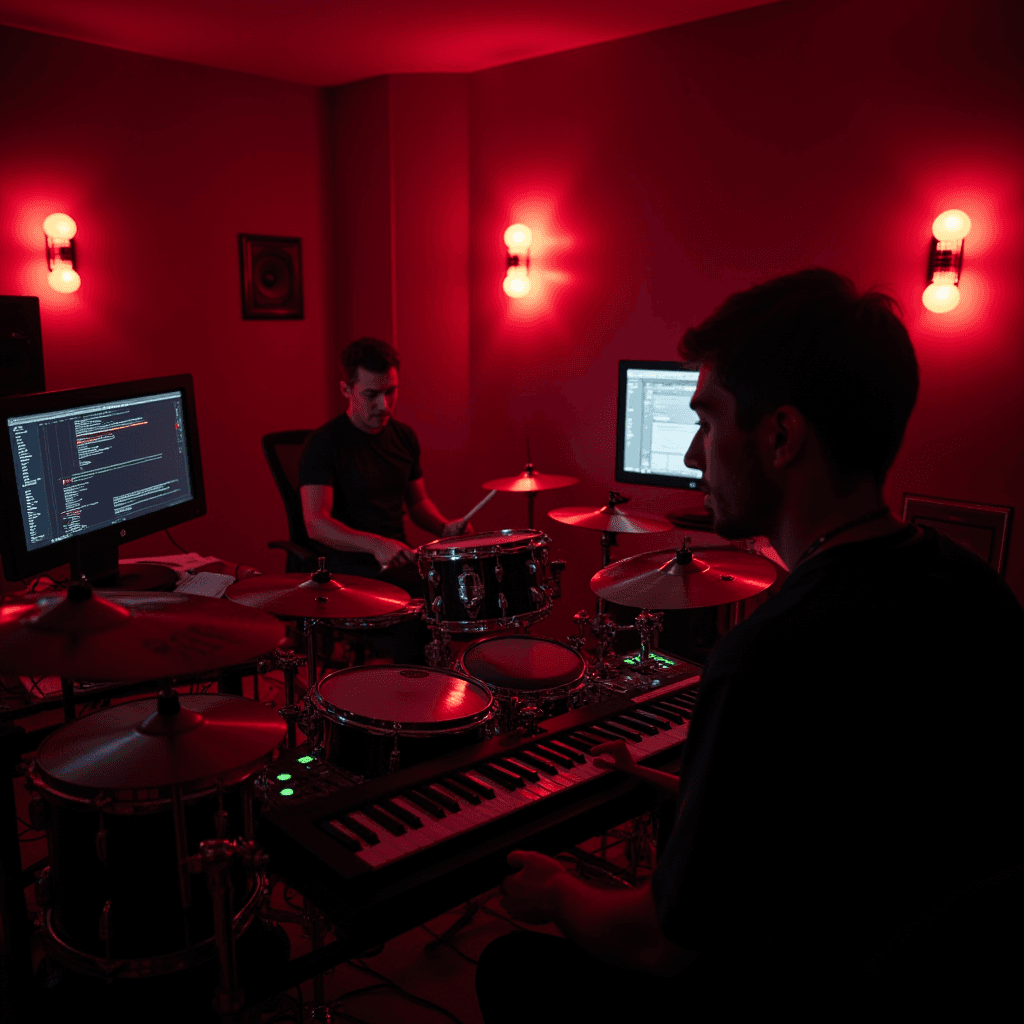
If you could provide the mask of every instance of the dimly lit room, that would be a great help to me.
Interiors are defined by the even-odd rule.
[[[1024,554],[1012,522],[1024,491],[1024,8],[1018,0],[519,0],[0,0],[0,795],[0,1016],[6,1021],[182,1021],[233,1024],[755,1019],[868,1020],[884,1014],[985,1021],[1020,1009],[1021,825]]]

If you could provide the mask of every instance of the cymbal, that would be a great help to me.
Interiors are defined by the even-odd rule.
[[[669,531],[676,529],[666,518],[654,513],[625,511],[611,505],[607,505],[600,509],[588,507],[565,507],[552,510],[547,514],[553,519],[571,526],[614,533],[653,533]]]
[[[286,618],[347,619],[362,619],[395,613],[410,604],[410,596],[401,588],[378,580],[348,575],[334,575],[324,572],[322,581],[319,572],[312,575],[300,573],[254,576],[233,584],[224,595],[233,602]]]
[[[645,553],[613,562],[591,577],[591,590],[600,597],[619,604],[650,609],[683,609],[707,607],[734,602],[754,595],[768,588],[776,579],[776,569],[771,562],[757,555],[729,548],[706,550],[693,553],[684,548],[679,551],[668,549]]]
[[[224,694],[170,695],[122,703],[76,720],[55,731],[41,744],[36,763],[40,770],[58,783],[93,789],[118,790],[152,789],[228,777],[240,780],[271,755],[285,734],[286,725],[277,712],[255,701]],[[159,713],[159,707],[172,713]]]
[[[13,596],[0,603],[0,659],[6,672],[22,675],[55,675],[86,680],[143,680],[195,674],[245,662],[271,650],[284,639],[283,625],[271,616],[212,598],[178,593],[108,591],[73,585],[66,593],[29,597]]]
[[[568,487],[579,482],[577,478],[570,476],[541,473],[534,470],[532,464],[528,464],[523,472],[515,476],[499,478],[487,482],[482,485],[483,489],[517,493],[534,493]]]

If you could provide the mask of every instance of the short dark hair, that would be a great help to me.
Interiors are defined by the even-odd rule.
[[[837,482],[844,488],[869,475],[880,487],[896,456],[918,392],[919,376],[914,350],[894,299],[876,290],[859,294],[851,280],[830,270],[817,268],[779,277],[728,297],[702,324],[685,332],[678,347],[683,360],[710,363],[719,381],[737,400],[737,424],[744,430],[752,429],[762,416],[788,403],[801,411],[816,432]]]
[[[380,339],[364,337],[351,342],[341,350],[340,357],[346,381],[352,383],[357,377],[360,366],[371,373],[384,374],[392,367],[398,369],[400,365],[399,355],[395,348]]]

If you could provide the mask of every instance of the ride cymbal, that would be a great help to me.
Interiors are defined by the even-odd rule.
[[[692,609],[730,603],[750,597],[768,588],[776,578],[775,565],[760,556],[729,548],[704,550],[694,554],[684,547],[678,551],[670,549],[640,554],[611,563],[593,576],[590,584],[593,592],[603,599],[623,605],[651,609]]]
[[[653,533],[669,531],[676,529],[666,518],[654,513],[625,511],[609,505],[599,509],[588,507],[563,507],[551,511],[547,514],[553,519],[571,526],[612,533]]]
[[[75,584],[64,593],[35,597],[13,596],[0,603],[0,660],[8,673],[33,676],[54,675],[83,680],[142,680],[191,675],[246,662],[275,648],[285,636],[283,626],[271,616],[216,599],[189,594],[92,590],[88,585]]]
[[[50,735],[41,745],[36,763],[43,773],[59,783],[89,789],[140,791],[244,775],[270,756],[285,734],[286,725],[277,712],[255,701],[224,694],[186,695],[169,694],[119,704],[71,722]]]
[[[571,476],[541,473],[534,470],[529,463],[522,473],[515,476],[499,478],[487,482],[482,485],[483,489],[515,493],[533,493],[563,488],[579,483],[577,478]]]
[[[278,616],[289,618],[342,619],[360,619],[392,614],[405,608],[410,603],[411,597],[401,588],[378,580],[348,575],[332,575],[324,570],[311,574],[294,573],[250,577],[230,586],[224,595],[231,601]]]

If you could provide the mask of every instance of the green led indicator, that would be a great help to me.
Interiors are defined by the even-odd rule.
[[[294,795],[294,789],[287,787],[279,791],[279,795],[286,797]]]
[[[673,660],[652,653],[650,656],[650,662],[653,664],[671,667],[675,664]],[[639,654],[635,654],[624,659],[624,663],[633,667],[639,665],[641,658]]]
[[[314,758],[309,755],[298,758],[298,763],[303,764],[308,764],[313,762]]]
[[[281,773],[276,776],[276,779],[280,781],[287,781],[291,779],[292,775],[288,773]]]

